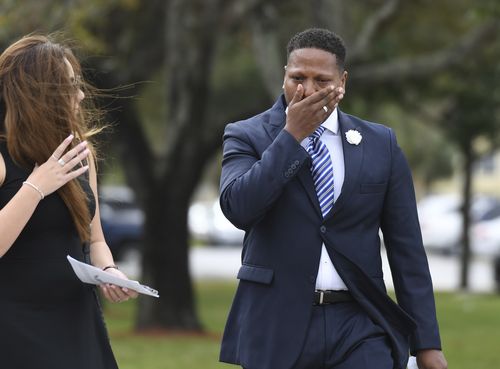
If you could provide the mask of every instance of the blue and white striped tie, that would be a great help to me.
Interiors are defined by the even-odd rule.
[[[316,130],[309,138],[310,140],[306,149],[312,159],[311,172],[322,213],[324,218],[332,208],[334,201],[334,187],[333,168],[329,152],[325,144],[321,141],[320,137],[326,129],[320,125]]]

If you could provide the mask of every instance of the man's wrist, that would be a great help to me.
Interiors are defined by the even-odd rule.
[[[286,125],[285,124],[284,131],[285,131],[291,135],[298,143],[302,142],[302,140],[306,137],[302,138],[299,134],[295,132]]]
[[[427,369],[431,368],[440,369],[447,369],[447,362],[444,355],[440,349],[424,349],[416,352],[416,356],[419,369]]]

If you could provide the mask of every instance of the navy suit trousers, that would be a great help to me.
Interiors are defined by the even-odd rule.
[[[382,328],[373,322],[363,309],[355,302],[347,302],[314,307],[312,313],[306,338],[302,351],[293,369],[392,369],[394,364],[391,354],[391,345],[388,337]]]

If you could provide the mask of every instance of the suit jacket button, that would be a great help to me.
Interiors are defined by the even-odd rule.
[[[325,226],[321,226],[320,228],[320,232],[322,233],[326,233],[326,227]]]
[[[309,278],[309,282],[312,284],[314,284],[316,280],[316,277],[314,276],[310,276]]]
[[[297,160],[295,160],[294,164],[297,166],[301,163]]]

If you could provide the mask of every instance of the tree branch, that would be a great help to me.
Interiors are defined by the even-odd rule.
[[[260,12],[255,14],[250,22],[252,38],[252,45],[256,62],[262,74],[264,83],[271,98],[273,99],[281,93],[281,87],[283,79],[283,65],[282,57],[279,52],[281,48],[278,44],[277,30],[276,28],[279,23],[277,18],[277,12],[274,6],[270,5],[263,6]]]
[[[112,123],[117,125],[113,131],[117,136],[113,139],[114,143],[119,150],[119,154],[124,165],[124,170],[127,180],[138,196],[141,204],[144,204],[144,192],[147,191],[149,185],[155,181],[155,174],[154,165],[156,162],[152,151],[134,105],[135,100],[131,97],[135,92],[136,86],[132,86],[126,92],[128,96],[124,96],[118,91],[112,96],[107,98],[103,102],[107,104],[105,108]],[[117,86],[110,74],[100,73],[100,86]]]
[[[349,61],[354,62],[357,60],[362,59],[367,52],[369,43],[371,42],[380,28],[395,16],[400,4],[400,0],[386,0],[384,4],[366,21],[349,54],[350,54]]]
[[[492,20],[474,29],[467,34],[454,46],[432,54],[416,58],[409,59],[405,58],[382,64],[369,65],[356,67],[350,75],[350,79],[355,83],[374,84],[391,80],[399,80],[408,79],[432,75],[439,71],[457,64],[461,62],[465,56],[484,45],[490,38],[495,37],[500,29],[500,21],[496,20]]]
[[[168,111],[169,135],[168,139],[165,166],[162,176],[165,183],[169,180],[178,163],[179,156],[185,159],[197,153],[194,148],[201,139],[202,128],[206,125],[206,114],[209,92],[209,85],[216,39],[218,34],[219,0],[199,0],[192,3],[186,3],[181,0],[172,0],[170,4],[167,26],[168,37],[166,47],[169,52],[165,61]]]
[[[225,20],[229,27],[241,23],[249,14],[253,13],[254,9],[258,8],[272,1],[268,0],[242,0],[238,1],[232,0],[221,0],[221,9],[226,9],[223,16]]]

